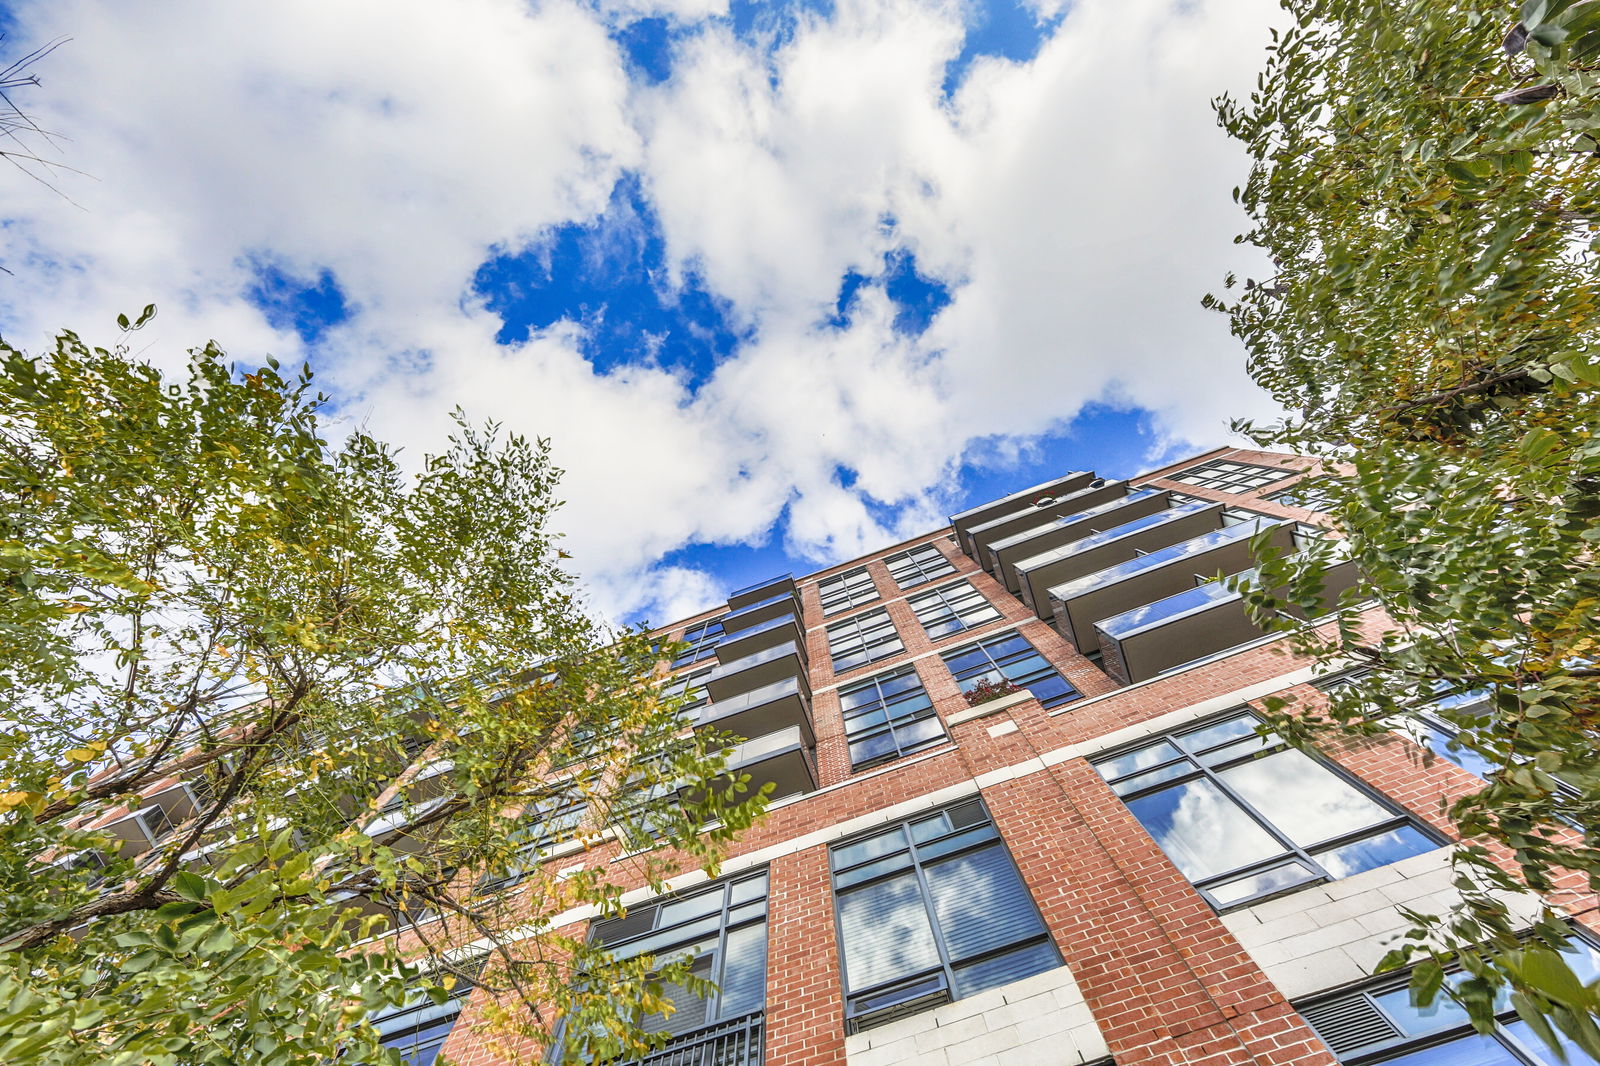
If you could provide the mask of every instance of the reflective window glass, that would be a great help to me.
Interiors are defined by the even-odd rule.
[[[846,987],[848,1024],[853,1032],[910,1010],[920,1009],[1022,978],[1060,964],[1060,957],[1018,872],[980,802],[969,800],[933,817],[924,817],[895,831],[830,848]]]
[[[1403,813],[1341,775],[1329,765],[1287,745],[1278,737],[1257,734],[1258,719],[1251,714],[1233,714],[1218,722],[1183,731],[1095,761],[1098,770],[1176,866],[1218,907],[1238,906],[1306,884],[1348,876],[1438,847],[1438,841]]]
[[[956,572],[956,568],[935,545],[930,543],[886,557],[884,561],[892,577],[900,588],[908,588],[928,582],[944,575]]]

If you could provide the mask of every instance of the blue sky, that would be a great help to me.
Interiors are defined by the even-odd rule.
[[[64,34],[74,39],[39,68],[45,84],[28,98],[47,125],[71,133],[57,148],[71,204],[23,180],[0,186],[14,284],[0,295],[0,332],[28,347],[62,324],[84,331],[152,301],[162,308],[144,355],[168,366],[210,336],[238,355],[310,360],[345,424],[362,424],[418,456],[441,442],[452,406],[553,441],[565,478],[567,543],[599,609],[614,619],[665,621],[776,572],[804,573],[939,525],[948,513],[1075,468],[1126,477],[1179,450],[1220,443],[1228,416],[1261,413],[1224,323],[1198,309],[1200,296],[1238,263],[1230,238],[1242,225],[1228,197],[1243,165],[1211,120],[1210,97],[1250,84],[1271,0],[1085,0],[1061,2],[614,0],[528,4],[507,0],[286,5],[271,14],[160,0],[133,13],[107,0],[57,0],[0,7],[12,51]],[[1144,54],[1138,82],[1126,80],[1123,55]]]

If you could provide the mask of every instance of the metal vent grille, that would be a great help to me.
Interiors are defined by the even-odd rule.
[[[1370,1045],[1394,1039],[1402,1035],[1365,994],[1356,993],[1300,1009],[1300,1013],[1336,1055],[1343,1057],[1352,1052]]]

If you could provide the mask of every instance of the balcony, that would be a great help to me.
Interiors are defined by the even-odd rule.
[[[708,698],[714,702],[722,702],[785,679],[796,679],[808,700],[811,694],[807,680],[807,663],[799,645],[791,641],[718,665],[702,684]]]
[[[795,595],[797,591],[791,574],[784,574],[745,587],[734,592],[727,601],[730,611],[737,612],[747,607],[783,594]]]
[[[1128,505],[1132,501],[1155,496],[1158,490],[1143,489],[1130,491],[1126,481],[1115,481],[1099,489],[1083,490],[1072,495],[1080,507],[1075,511],[1038,523],[990,542],[979,561],[985,569],[1015,592],[1016,575],[1007,573],[1007,569],[1019,559],[1076,539],[1075,524],[1083,519]],[[1094,499],[1093,506],[1084,502],[1085,495]]]
[[[749,602],[717,619],[722,623],[724,634],[737,633],[786,614],[801,615],[801,605],[797,593],[791,589]]]
[[[1134,517],[1119,509],[1087,521],[1072,523],[1081,536],[1060,546],[1019,560],[1016,566],[1021,597],[1040,617],[1049,619],[1048,589],[1225,526],[1222,504],[1200,501],[1153,511],[1146,505],[1138,509],[1150,512]]]
[[[1226,582],[1212,581],[1094,623],[1106,672],[1124,683],[1139,682],[1259,638],[1266,633],[1250,620],[1240,592],[1229,591]],[[1339,595],[1354,584],[1358,576],[1354,564],[1347,560],[1333,565],[1325,573],[1323,604],[1327,612],[1336,605]],[[1248,580],[1255,572],[1246,570],[1240,575]]]
[[[758,789],[769,782],[775,786],[770,798],[774,800],[813,791],[819,786],[806,736],[799,726],[790,726],[731,747],[728,751],[728,774],[751,774],[751,788]]]
[[[952,515],[950,519],[963,551],[970,557],[978,555],[970,542],[969,530],[1004,515],[1015,513],[1040,497],[1064,495],[1085,487],[1094,478],[1090,472],[1072,472],[1052,481],[1044,482],[983,505]]]
[[[716,657],[720,663],[730,663],[755,653],[786,643],[793,643],[805,657],[805,634],[797,613],[792,610],[730,632],[726,629],[723,637],[716,647]]]
[[[1085,486],[1074,491],[1056,495],[1043,495],[1030,501],[1022,501],[1007,512],[972,526],[964,531],[964,548],[970,544],[969,554],[987,569],[992,570],[988,549],[995,543],[1039,526],[1045,520],[1075,514],[1090,506],[1122,497],[1127,493],[1124,482],[1108,483],[1101,479],[1093,479]]]
[[[699,709],[695,725],[711,727],[745,738],[760,737],[790,727],[799,728],[807,746],[814,744],[810,711],[810,702],[799,678],[787,678],[727,699],[708,703]]]
[[[1048,594],[1056,629],[1084,655],[1100,649],[1095,623],[1190,589],[1199,581],[1218,573],[1233,574],[1252,568],[1254,561],[1250,540],[1259,531],[1270,530],[1273,543],[1288,552],[1293,549],[1293,525],[1272,520],[1256,519],[1225,527],[1050,588]]]
[[[616,1066],[762,1066],[764,1055],[763,1012],[756,1012],[741,1017],[730,1019],[676,1036],[664,1047],[644,1057]]]

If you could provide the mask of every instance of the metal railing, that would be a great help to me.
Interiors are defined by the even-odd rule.
[[[763,1060],[764,1012],[755,1012],[698,1029],[675,1037],[668,1045],[642,1058],[629,1062],[624,1066],[761,1066]]]

